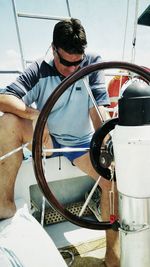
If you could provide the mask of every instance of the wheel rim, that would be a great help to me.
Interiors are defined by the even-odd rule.
[[[39,116],[35,129],[33,139],[33,144],[32,148],[33,156],[33,166],[37,182],[41,190],[49,203],[64,217],[71,222],[82,227],[93,229],[105,230],[115,228],[115,223],[111,224],[109,221],[103,222],[98,222],[85,219],[72,214],[61,205],[55,197],[48,185],[46,181],[45,176],[43,169],[42,162],[42,138],[45,125],[50,112],[55,104],[59,98],[67,89],[70,86],[75,82],[87,75],[95,71],[109,69],[113,68],[124,69],[129,70],[145,78],[149,83],[150,79],[150,73],[145,69],[134,64],[122,62],[104,62],[102,63],[93,64],[83,68],[64,80],[55,90],[48,99],[45,104]]]

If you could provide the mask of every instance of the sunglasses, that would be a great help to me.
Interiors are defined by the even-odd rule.
[[[83,61],[85,57],[85,55],[83,55],[83,58],[77,61],[73,61],[73,62],[65,60],[60,54],[56,48],[55,49],[55,50],[59,58],[61,64],[68,67],[72,66],[76,66],[80,65]]]

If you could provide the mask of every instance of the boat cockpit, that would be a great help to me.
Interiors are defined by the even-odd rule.
[[[28,143],[0,157],[0,161],[23,149],[24,159],[16,179],[15,190],[15,199],[17,211],[13,218],[0,221],[0,266],[5,267],[45,267],[86,266],[102,266],[105,252],[105,230],[112,229],[120,232],[121,252],[121,267],[135,267],[135,254],[138,259],[137,267],[149,267],[150,261],[150,254],[149,250],[150,240],[150,180],[148,176],[149,170],[149,150],[150,112],[148,107],[150,99],[148,89],[150,82],[150,70],[132,63],[121,61],[109,61],[90,65],[79,70],[62,82],[48,99],[41,112],[36,125],[32,146],[32,152],[28,150]],[[93,135],[90,146],[83,150],[89,152],[93,167],[99,174],[99,178],[95,181],[68,161],[65,157],[61,156],[61,149],[57,149],[59,156],[51,158],[46,157],[46,152],[53,152],[42,147],[42,140],[44,128],[48,117],[55,104],[71,85],[82,79],[85,81],[85,86],[99,115],[99,111],[92,95],[86,83],[86,76],[95,71],[104,71],[111,103],[110,107],[106,108],[110,115],[110,119],[104,123]],[[102,221],[100,207],[101,190],[98,184],[101,176],[113,182],[117,180],[117,186],[119,193],[119,219],[114,216],[113,187],[110,193],[110,221]],[[141,83],[141,88],[146,88],[141,95],[138,91],[125,92],[126,86],[136,80]],[[149,25],[149,6],[138,19],[139,24]],[[103,141],[109,133],[113,142],[103,147]],[[70,148],[65,147],[65,152],[71,152]],[[96,251],[100,257],[92,253]],[[133,121],[130,115],[132,111]],[[143,154],[147,156],[143,160]],[[128,162],[128,169],[126,164],[123,162]],[[144,171],[142,166],[146,166]],[[81,150],[77,147],[76,151]]]

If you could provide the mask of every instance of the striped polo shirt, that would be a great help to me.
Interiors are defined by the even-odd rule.
[[[56,138],[57,142],[66,146],[71,146],[84,143],[89,142],[93,134],[93,128],[89,114],[89,110],[93,105],[93,104],[89,95],[86,87],[89,86],[98,105],[109,105],[109,99],[107,91],[105,87],[105,83],[103,71],[97,71],[90,74],[84,78],[77,81],[66,90],[57,101],[54,106],[48,117],[48,127],[51,135],[52,135]],[[51,58],[48,62],[44,59],[40,59],[32,63],[21,75],[17,77],[16,81],[12,83],[0,92],[5,94],[14,95],[23,100],[27,106],[31,106],[35,102],[37,109],[41,111],[48,98],[59,84],[60,84],[64,77],[55,69],[53,58]],[[87,54],[80,67],[84,67],[90,64],[101,62],[103,61],[100,56],[92,54]]]

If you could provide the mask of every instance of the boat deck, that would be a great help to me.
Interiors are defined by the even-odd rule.
[[[91,230],[79,227],[67,221],[54,224],[48,226],[44,226],[44,231],[41,225],[37,222],[29,212],[26,203],[22,200],[17,199],[17,211],[14,217],[0,222],[0,262],[0,266],[11,266],[10,261],[14,262],[14,266],[40,267],[44,262],[44,267],[49,266],[49,262],[53,260],[53,266],[73,266],[71,267],[87,266],[91,267],[98,266],[104,266],[103,261],[105,253],[105,231]],[[9,265],[6,264],[7,258],[9,252]],[[45,235],[47,231],[48,235]],[[38,255],[35,258],[34,255]]]
[[[75,256],[74,260],[71,266],[72,267],[84,267],[82,266],[91,267],[105,267],[104,260],[103,260],[105,253],[105,248],[99,248],[101,249],[96,249],[92,251],[82,254],[77,255],[79,256]],[[71,258],[65,258],[66,263],[70,266],[69,264],[71,260]]]
[[[67,221],[65,221],[48,225],[44,225],[44,229],[49,234],[45,236],[41,226],[33,217],[33,221],[39,229],[38,233],[45,237],[39,243],[41,251],[45,250],[43,246],[43,242],[46,243],[48,238],[51,242],[46,245],[46,251],[50,259],[45,260],[44,267],[49,266],[49,262],[54,258],[57,257],[53,266],[69,266],[77,267],[82,266],[102,266],[103,260],[105,253],[105,231],[91,230],[79,227]],[[59,192],[58,197],[64,198],[61,200],[70,201],[70,197],[75,196],[77,199],[90,189],[94,182],[93,180],[80,171],[75,167],[69,164],[69,170],[68,167],[68,161],[64,158],[60,159],[62,163],[61,172],[58,168],[58,159],[55,158],[50,160],[48,165],[47,172],[49,174],[48,179],[55,186],[57,194],[57,189],[61,189],[61,192]],[[42,205],[42,196],[38,188],[34,174],[31,160],[23,161],[22,167],[20,168],[16,183],[15,192],[16,200],[22,198],[30,210],[30,202],[35,201],[39,209]],[[7,235],[10,242],[14,241],[11,248],[16,248],[16,253],[20,259],[20,253],[24,253],[24,246],[20,247],[18,243],[11,239],[11,235]],[[37,267],[41,267],[40,262],[35,265],[28,264],[27,266]],[[34,238],[32,243],[29,244],[34,246],[34,251],[36,251],[36,246]],[[62,190],[65,186],[65,194],[63,194]],[[61,261],[61,265],[57,265],[57,261]],[[21,223],[23,218],[18,218]],[[22,231],[22,226],[20,226],[19,231]],[[28,173],[29,174],[25,177],[24,173]],[[18,231],[15,236],[18,237]],[[9,241],[7,246],[10,247]],[[80,194],[76,197],[76,193]],[[30,218],[34,216],[28,215]],[[50,252],[48,252],[48,248],[50,248]],[[38,257],[41,257],[40,252]],[[22,260],[27,260],[26,257]],[[33,255],[32,253],[31,258],[32,260]],[[57,186],[58,182],[60,186]],[[54,170],[56,170],[54,174]]]
[[[93,230],[91,230],[79,227],[69,222],[65,221],[57,224],[54,224],[50,226],[45,226],[45,229],[59,250],[69,267],[70,266],[75,267],[84,266],[95,267],[99,266],[100,267],[104,266],[103,261],[105,253],[105,231]],[[71,266],[69,264],[72,262]]]

